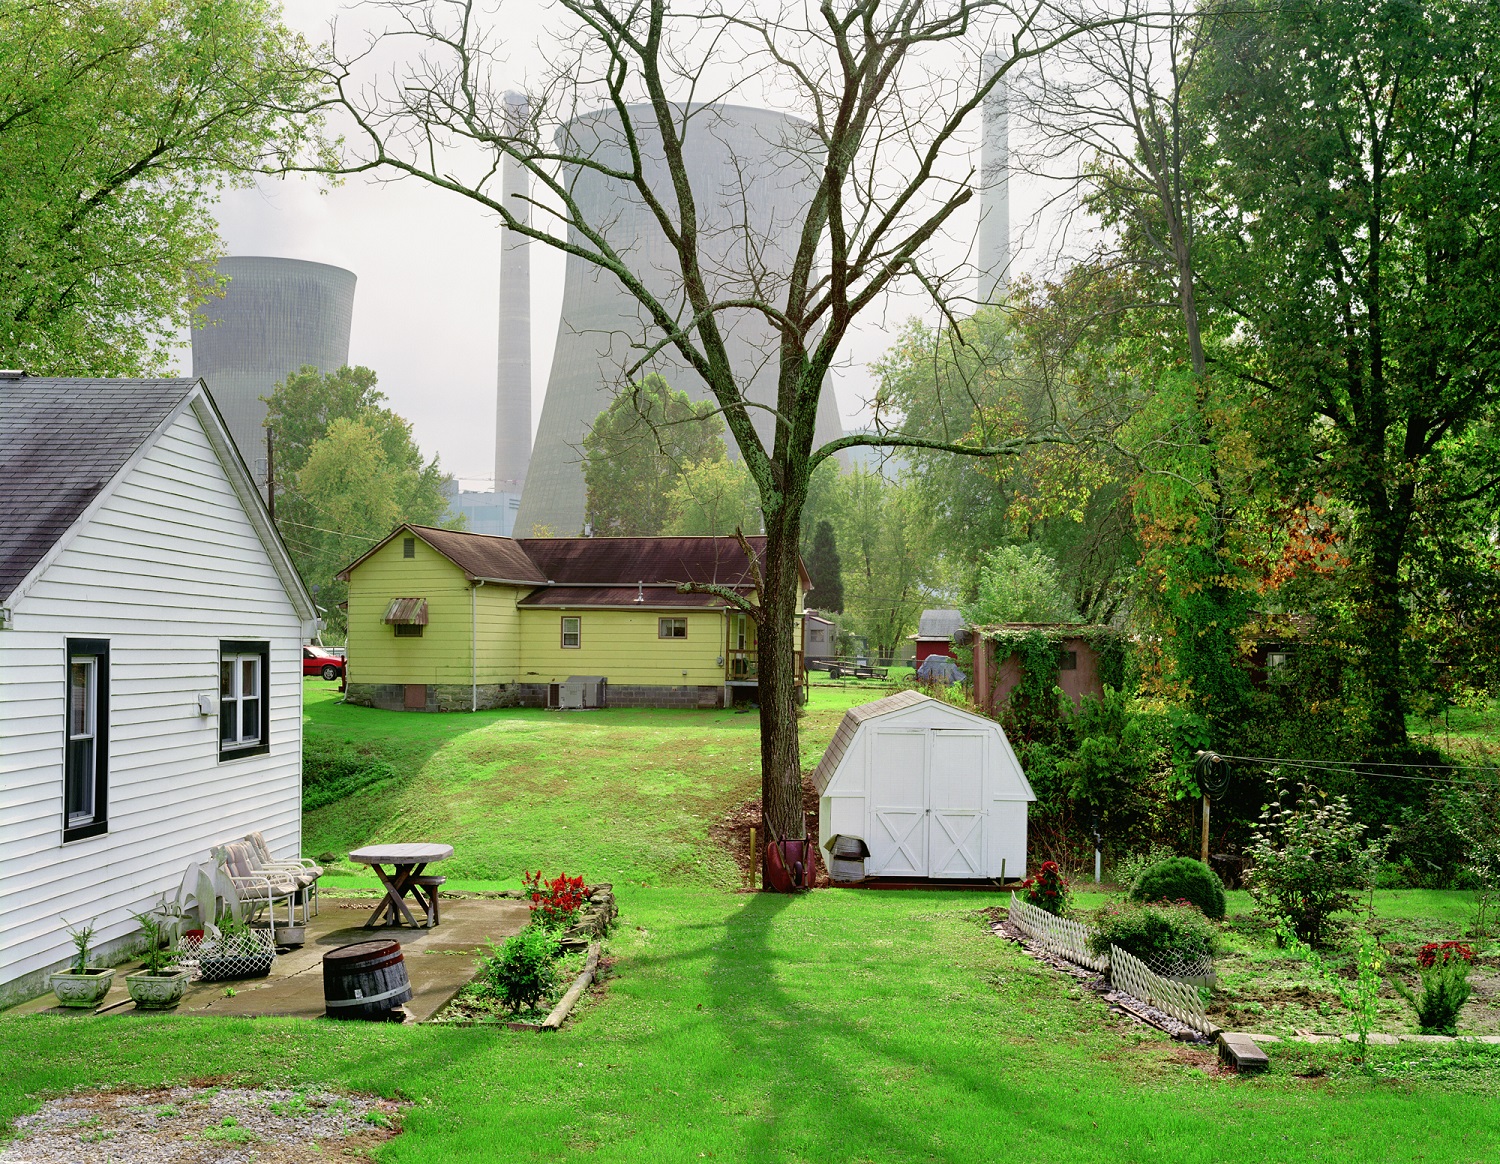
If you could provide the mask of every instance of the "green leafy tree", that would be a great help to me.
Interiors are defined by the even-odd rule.
[[[1080,621],[1064,587],[1055,562],[1038,546],[1004,546],[991,551],[983,560],[978,573],[976,600],[966,610],[965,618],[976,626],[1002,623],[1063,623]]]
[[[865,638],[878,656],[891,657],[917,623],[922,609],[943,598],[930,588],[934,562],[929,523],[918,492],[909,480],[891,481],[877,473],[857,469],[842,476],[838,483],[838,502],[834,528],[840,556],[846,629]]]
[[[822,520],[817,523],[810,552],[805,560],[812,586],[811,597],[813,606],[820,611],[842,612],[844,603],[841,563],[837,547],[836,536],[831,521]]]
[[[742,461],[723,457],[685,464],[668,498],[670,517],[665,532],[680,535],[729,535],[738,530],[746,534],[760,533],[761,527],[758,494],[748,471]]]
[[[617,396],[596,421],[583,441],[587,523],[595,536],[656,536],[666,531],[674,516],[673,496],[688,465],[724,460],[723,424],[711,402],[694,403],[685,393],[672,389],[662,376],[653,373]]]
[[[1404,747],[1410,594],[1405,568],[1436,503],[1459,492],[1494,498],[1493,460],[1477,480],[1460,471],[1462,444],[1476,426],[1494,421],[1500,397],[1500,94],[1493,81],[1500,64],[1500,14],[1493,5],[1454,0],[1405,3],[1356,0],[1239,0],[1210,7],[1187,105],[1207,144],[1198,165],[1211,178],[1197,224],[1196,261],[1240,341],[1220,354],[1252,399],[1258,437],[1294,488],[1338,499],[1348,507],[1350,646],[1369,700],[1369,746],[1386,753]]]
[[[141,375],[169,368],[173,345],[195,306],[219,290],[213,268],[221,250],[212,208],[216,193],[308,145],[317,118],[287,115],[314,92],[306,45],[279,22],[277,7],[262,0],[11,0],[0,15],[0,287],[0,364],[48,374]]]
[[[337,638],[344,632],[345,616],[339,605],[348,590],[333,576],[402,522],[460,528],[463,518],[449,518],[444,476],[435,457],[427,461],[413,439],[409,423],[382,404],[375,373],[366,367],[344,367],[323,375],[308,366],[279,384],[268,399],[268,426],[273,431],[276,454],[276,521],[303,577],[313,591],[329,634]]]

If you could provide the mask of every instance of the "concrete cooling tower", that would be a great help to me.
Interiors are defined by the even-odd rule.
[[[217,272],[229,280],[223,299],[212,300],[199,309],[192,330],[192,373],[205,382],[257,484],[264,486],[267,475],[265,424],[267,405],[261,401],[289,374],[309,364],[326,373],[347,364],[356,276],[348,270],[320,263],[273,257],[231,257],[220,260]]]
[[[821,171],[816,144],[804,122],[775,112],[735,106],[712,106],[695,110],[684,138],[685,160],[700,216],[706,277],[716,298],[750,294],[752,280],[759,285],[758,297],[782,301],[802,221]],[[586,519],[581,444],[593,423],[627,381],[625,370],[662,338],[633,296],[611,275],[570,254],[567,260],[561,315],[546,397],[515,526],[517,536],[529,536],[541,526],[558,536],[579,535]],[[654,294],[684,316],[680,268],[661,230],[630,186],[576,167],[566,177],[588,223],[601,225],[609,241]],[[760,314],[737,310],[719,316],[733,365],[751,400],[775,404],[780,336]],[[558,130],[559,150],[590,156],[621,168],[628,166],[619,115],[610,110],[578,117]],[[651,184],[667,206],[676,205],[650,107],[630,108]],[[712,399],[706,384],[674,352],[664,351],[628,378],[636,381],[653,370],[696,400]],[[836,439],[843,433],[831,386],[825,386],[815,426],[818,443]],[[751,412],[762,438],[769,446],[773,429],[772,413],[757,408]]]

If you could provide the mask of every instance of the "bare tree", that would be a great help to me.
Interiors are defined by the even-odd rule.
[[[727,587],[699,586],[746,612],[757,624],[764,820],[772,839],[798,839],[804,833],[794,676],[800,525],[811,472],[839,450],[858,445],[909,446],[981,456],[1013,455],[1034,442],[1072,440],[1063,429],[976,431],[949,442],[883,432],[815,442],[815,420],[824,383],[857,319],[902,285],[922,287],[944,311],[959,272],[942,266],[940,241],[975,190],[961,131],[1002,76],[1085,31],[1120,19],[1094,0],[835,0],[780,6],[719,2],[670,8],[665,0],[559,0],[553,10],[570,25],[547,49],[548,72],[528,80],[529,120],[523,129],[508,121],[499,70],[501,39],[470,0],[412,0],[389,5],[397,26],[350,57],[333,50],[326,63],[328,106],[350,120],[345,171],[414,177],[483,204],[512,230],[582,259],[629,292],[641,315],[621,377],[632,380],[664,355],[688,367],[707,386],[754,480],[765,519],[766,548],[754,561],[754,600]],[[800,119],[777,145],[809,193],[794,222],[758,218],[748,174],[736,190],[705,190],[686,159],[700,135],[711,135],[730,102],[763,105],[769,100]],[[758,399],[734,337],[748,317],[768,326],[773,340],[758,360],[775,371],[773,396]],[[500,195],[504,159],[519,161],[532,179],[531,216],[522,217]],[[624,200],[644,210],[652,239],[619,227]],[[999,70],[981,78],[978,63],[1004,30]],[[600,182],[621,197],[614,207],[594,195]],[[402,62],[382,73],[375,65],[394,48]]]

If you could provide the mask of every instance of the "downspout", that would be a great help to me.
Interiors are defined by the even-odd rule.
[[[483,585],[483,580],[478,580],[471,584],[471,712],[477,712],[477,589]]]

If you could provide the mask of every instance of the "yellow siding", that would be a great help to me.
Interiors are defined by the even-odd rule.
[[[471,588],[460,568],[417,538],[414,559],[403,558],[403,538],[399,535],[356,569],[350,577],[348,607],[348,678],[357,683],[467,684],[471,679],[472,618],[477,611],[480,644],[478,678],[479,683],[514,682],[518,666],[516,601],[524,592],[512,587],[485,585],[479,588],[471,611]],[[391,600],[398,597],[422,597],[428,601],[429,622],[420,638],[398,638],[382,618]]]
[[[521,683],[560,683],[572,675],[602,675],[612,684],[666,686],[723,685],[724,620],[720,611],[677,611],[582,609],[565,611],[523,608],[520,612],[522,651]],[[659,617],[687,617],[687,639],[659,639],[658,622]],[[581,618],[581,645],[577,648],[561,648],[561,618],[565,616]]]

